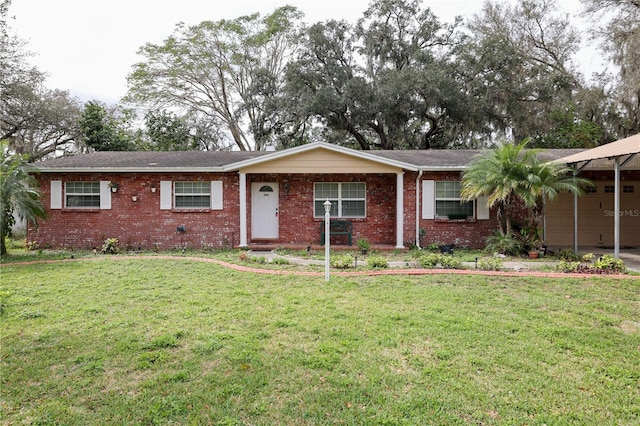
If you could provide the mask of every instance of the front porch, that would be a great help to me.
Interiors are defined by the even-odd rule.
[[[365,238],[372,244],[402,249],[405,241],[405,171],[416,171],[415,166],[395,160],[374,156],[368,153],[349,150],[328,144],[310,144],[237,163],[239,204],[239,247],[271,245],[278,246],[292,245],[304,249],[310,245],[319,245],[322,239],[319,230],[324,214],[322,204],[328,200],[334,205],[331,215],[332,219],[353,221],[352,239]]]

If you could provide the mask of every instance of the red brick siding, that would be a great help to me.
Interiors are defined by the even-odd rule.
[[[494,210],[492,209],[489,220],[451,221],[444,219],[427,220],[422,218],[422,213],[420,210],[420,227],[426,231],[425,235],[421,240],[421,246],[425,247],[432,243],[445,244],[453,244],[457,246],[475,248],[483,248],[487,237],[491,235],[499,227]],[[431,180],[439,181],[446,180],[461,180],[461,176],[460,172],[432,172],[423,174],[420,181]],[[422,203],[422,193],[419,194],[420,200]]]
[[[43,194],[43,203],[47,209],[48,219],[42,222],[37,230],[30,229],[28,238],[43,247],[100,248],[105,238],[118,238],[121,245],[130,248],[154,248],[165,249],[185,247],[194,248],[220,247],[233,244],[237,245],[239,241],[239,202],[237,173],[219,174],[130,174],[83,174],[67,175],[43,174],[38,176]],[[222,180],[224,190],[224,210],[205,210],[194,212],[160,210],[160,180],[180,181],[201,180],[205,181]],[[63,184],[67,181],[91,181],[108,180],[119,183],[118,191],[111,194],[112,208],[107,210],[80,211],[76,209],[50,210],[50,180],[61,180]],[[186,226],[186,232],[177,232],[177,226]],[[157,188],[155,193],[151,192],[152,184]],[[136,202],[131,201],[134,194],[138,197]]]
[[[100,248],[105,238],[118,238],[121,244],[129,248],[213,248],[239,244],[240,228],[238,182],[238,173],[170,174],[151,174],[129,173],[125,174],[38,174],[48,215],[47,221],[41,222],[38,231],[30,229],[28,238],[43,247]],[[319,244],[321,218],[313,218],[313,191],[315,182],[366,182],[367,218],[352,218],[354,229],[353,239],[366,238],[373,244],[396,245],[396,174],[328,175],[303,174],[259,175],[248,174],[247,179],[247,236],[251,243],[251,182],[277,182],[279,187],[280,207],[279,219],[280,239],[274,243],[291,244]],[[195,211],[160,210],[160,180],[180,181],[203,180],[222,180],[224,191],[224,209]],[[50,180],[73,181],[89,181],[110,180],[119,184],[118,192],[112,194],[112,210],[79,211],[74,209],[50,210]],[[491,220],[460,222],[422,219],[420,208],[418,225],[427,232],[420,242],[423,247],[433,242],[454,243],[460,246],[483,247],[485,238],[497,228],[494,211]],[[405,172],[404,177],[404,234],[402,240],[405,245],[414,244],[416,237],[416,172]],[[419,180],[460,180],[460,173],[425,173]],[[333,237],[332,244],[347,244],[346,237]],[[177,226],[186,226],[186,232],[177,232]],[[135,203],[131,198],[134,194],[139,198]],[[150,192],[153,184],[157,189],[155,193]]]

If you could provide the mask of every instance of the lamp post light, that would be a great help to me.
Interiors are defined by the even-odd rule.
[[[329,270],[330,256],[330,212],[332,204],[328,199],[323,203],[325,214],[325,281],[329,281],[330,274]]]

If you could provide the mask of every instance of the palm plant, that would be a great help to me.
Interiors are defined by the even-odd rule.
[[[591,184],[588,180],[576,177],[571,168],[561,164],[544,162],[539,159],[540,149],[526,149],[528,139],[519,144],[502,143],[497,149],[489,150],[477,157],[463,174],[461,196],[465,200],[471,200],[481,197],[487,197],[487,206],[496,208],[503,234],[512,234],[510,214],[514,209],[517,202],[528,210],[533,227],[537,227],[544,199],[554,200],[562,190],[581,195],[583,187]]]
[[[47,215],[40,199],[40,192],[36,187],[36,181],[32,174],[36,170],[26,160],[23,156],[8,153],[7,145],[3,143],[0,147],[1,152],[0,171],[0,199],[1,203],[0,226],[0,254],[4,256],[7,252],[5,238],[11,235],[12,227],[15,223],[14,211],[20,218],[37,225],[37,218],[43,218]]]

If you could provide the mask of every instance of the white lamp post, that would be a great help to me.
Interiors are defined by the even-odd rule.
[[[330,241],[330,212],[332,204],[328,199],[323,203],[325,214],[325,281],[329,281],[330,271],[329,273]]]

